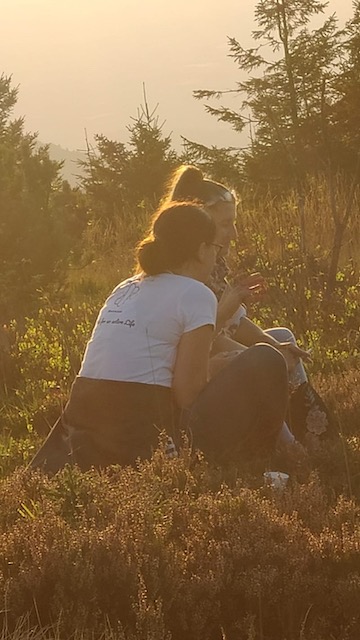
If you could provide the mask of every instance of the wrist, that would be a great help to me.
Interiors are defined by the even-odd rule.
[[[218,309],[216,320],[216,322],[215,333],[219,333],[222,330],[226,323],[228,319],[229,319],[227,314]]]

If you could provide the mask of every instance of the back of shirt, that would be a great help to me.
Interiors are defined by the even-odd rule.
[[[98,379],[139,382],[171,387],[178,345],[182,334],[208,324],[215,325],[217,301],[212,291],[201,282],[187,277],[168,273],[155,276],[136,276],[118,285],[107,300],[99,315],[91,338],[87,346],[79,376]]]

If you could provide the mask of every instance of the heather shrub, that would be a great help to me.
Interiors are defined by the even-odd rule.
[[[137,469],[115,467],[103,473],[93,471],[82,475],[76,468],[67,468],[50,480],[39,473],[19,470],[1,482],[0,586],[2,599],[6,604],[6,625],[10,631],[19,619],[27,619],[30,626],[56,627],[62,639],[80,631],[99,637],[109,625],[118,638],[206,639],[265,637],[270,639],[303,638],[356,637],[360,630],[358,610],[359,534],[359,509],[353,501],[343,497],[327,496],[318,477],[313,475],[302,485],[295,482],[283,495],[274,495],[257,486],[257,479],[243,481],[240,473],[232,488],[225,485],[219,471],[210,467],[201,459],[194,465],[186,448],[178,460],[166,460],[161,451]]]

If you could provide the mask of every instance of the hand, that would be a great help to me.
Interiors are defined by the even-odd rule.
[[[244,349],[240,348],[239,350],[235,350],[223,352],[220,352],[214,356],[211,357],[209,361],[209,374],[210,378],[211,378],[224,368],[228,364],[232,361],[233,358],[238,356]]]
[[[311,362],[311,356],[309,352],[299,347],[291,342],[282,342],[275,346],[281,352],[285,359],[288,367],[288,371],[291,373],[298,363],[301,358],[305,362]]]
[[[258,273],[254,273],[237,280],[236,284],[232,285],[228,284],[219,301],[218,308],[218,313],[223,322],[225,322],[233,316],[243,302],[250,299],[258,296],[266,290],[265,278]]]
[[[237,278],[235,282],[235,286],[243,287],[244,293],[244,300],[251,298],[258,298],[258,296],[264,294],[267,290],[267,286],[265,278],[258,272],[256,272],[249,275],[241,276]]]

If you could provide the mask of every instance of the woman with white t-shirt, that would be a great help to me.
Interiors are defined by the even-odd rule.
[[[212,458],[226,458],[236,451],[240,453],[275,446],[285,414],[287,398],[287,372],[284,358],[269,345],[255,345],[208,382],[209,356],[216,322],[217,304],[216,296],[205,283],[209,280],[220,246],[214,243],[216,228],[210,215],[193,203],[174,203],[155,216],[151,234],[138,247],[138,260],[141,273],[119,284],[108,298],[100,312],[86,349],[80,371],[74,383],[60,424],[70,445],[67,460],[85,469],[113,464],[132,465],[139,459],[148,459],[158,444],[159,433],[164,430],[177,443],[179,428],[189,429],[195,447],[202,450]],[[47,444],[30,465],[55,473],[64,463],[54,453],[54,447]]]
[[[158,444],[160,430],[166,430],[169,436],[175,436],[178,408],[191,405],[207,382],[209,352],[215,323],[217,302],[214,294],[205,286],[215,262],[218,248],[214,243],[215,226],[209,215],[203,210],[191,204],[176,203],[157,214],[153,223],[152,233],[139,245],[137,255],[141,273],[119,284],[109,297],[100,312],[85,352],[79,374],[73,385],[70,398],[64,414],[64,422],[69,430],[73,460],[83,468],[113,464],[134,464],[137,458],[149,458]]]

